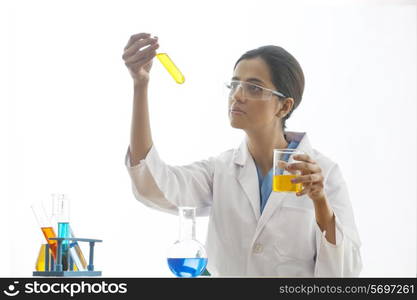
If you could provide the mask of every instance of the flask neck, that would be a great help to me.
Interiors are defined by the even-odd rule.
[[[194,240],[196,239],[195,232],[195,208],[193,207],[179,207],[179,220],[180,224],[179,233],[179,240]]]

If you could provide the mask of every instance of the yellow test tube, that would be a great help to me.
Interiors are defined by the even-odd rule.
[[[178,84],[180,84],[184,83],[185,79],[182,73],[181,72],[173,62],[167,53],[157,53],[156,55],[159,60],[161,63],[173,78]]]

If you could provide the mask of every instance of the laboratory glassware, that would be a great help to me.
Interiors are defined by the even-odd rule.
[[[170,269],[175,276],[180,277],[195,277],[200,275],[205,270],[208,260],[204,246],[196,239],[196,207],[178,207],[179,219],[179,239],[169,248],[167,261]]]
[[[70,202],[67,196],[64,194],[54,193],[56,194],[52,194],[52,215],[58,225],[58,238],[70,238],[70,226],[69,222],[70,216]],[[63,269],[66,270],[68,269],[68,263],[69,241],[65,239],[62,243],[62,251]]]
[[[80,247],[78,242],[76,240],[70,242],[69,249],[70,254],[76,266],[79,271],[86,271],[87,269],[87,262]],[[72,227],[70,227],[70,232],[71,238],[75,238],[75,236],[73,232]]]
[[[301,175],[301,172],[299,170],[293,171],[289,171],[285,169],[288,165],[297,162],[293,158],[294,155],[303,153],[302,151],[293,149],[274,149],[273,154],[273,192],[302,192],[302,183],[292,183],[291,180],[296,177]]]
[[[70,202],[68,198],[65,194],[52,194],[52,214],[54,218],[58,224],[58,237],[63,238],[76,238],[70,225]],[[70,241],[66,240],[62,242],[63,252],[63,260],[64,270],[67,266],[67,261],[69,254],[73,260],[75,264],[75,269],[81,271],[87,271],[87,262],[79,245],[78,241]]]
[[[32,204],[31,208],[34,214],[38,224],[46,240],[50,247],[53,256],[56,260],[57,248],[57,242],[53,240],[50,240],[50,238],[56,238],[56,234],[54,229],[51,223],[51,221],[46,212],[43,203],[39,201]]]
[[[47,255],[46,251],[50,252],[49,247],[47,251],[47,244],[41,244],[35,266],[36,271],[46,271],[45,266],[45,257],[50,254],[48,253]]]
[[[179,69],[174,63],[168,54],[164,52],[161,52],[156,54],[156,56],[161,63],[172,77],[178,84],[180,84],[184,83],[185,79],[184,75],[183,75]]]

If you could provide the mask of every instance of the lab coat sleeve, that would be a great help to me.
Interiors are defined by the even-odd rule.
[[[160,157],[154,145],[153,144],[145,158],[141,160],[137,165],[131,167],[130,160],[130,149],[128,149],[125,159],[125,164],[131,179],[133,193],[136,199],[147,206],[165,212],[177,214],[177,206],[193,206],[197,208],[196,211],[197,216],[208,216],[212,201],[212,185],[214,169],[214,159],[212,158],[195,162],[188,165],[180,166],[172,166],[165,163]]]
[[[354,220],[353,213],[346,184],[339,167],[336,163],[329,172],[325,185],[325,190],[327,198],[335,214],[336,232],[336,244],[329,243],[325,236],[325,231],[322,232],[316,222],[316,244],[317,248],[315,270],[315,277],[355,277],[359,276],[362,266],[362,261],[360,251],[361,244]]]

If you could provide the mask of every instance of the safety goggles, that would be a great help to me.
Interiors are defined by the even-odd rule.
[[[225,86],[228,91],[229,98],[231,98],[237,91],[240,86],[242,95],[245,99],[254,100],[258,100],[267,101],[271,99],[273,95],[275,95],[282,98],[286,98],[286,96],[280,92],[269,89],[252,83],[241,81],[236,80],[232,80],[229,82],[225,82]]]

